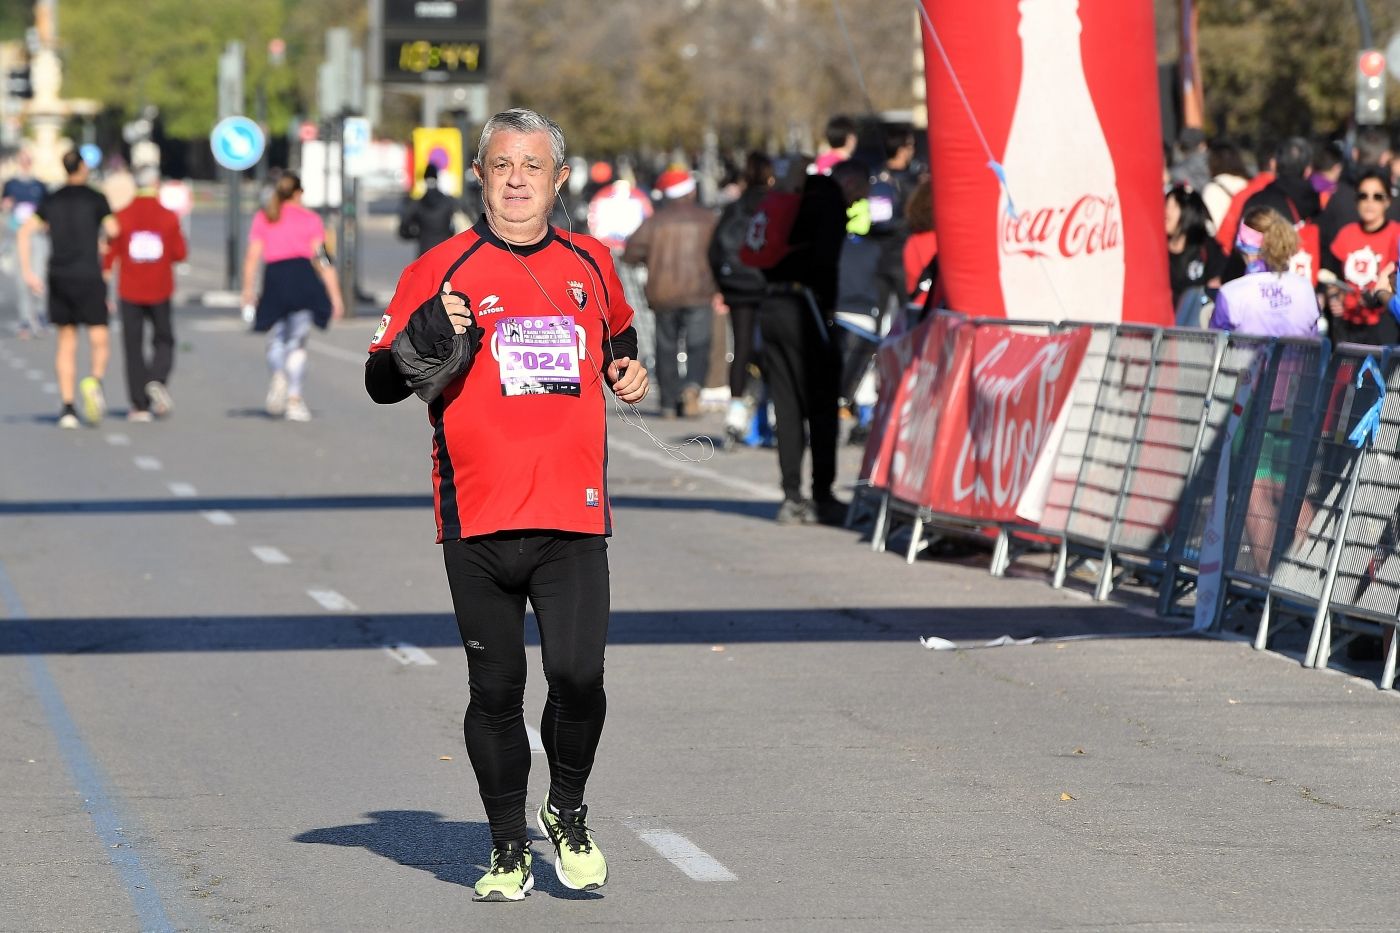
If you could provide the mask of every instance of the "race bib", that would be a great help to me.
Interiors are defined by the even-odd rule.
[[[137,231],[132,233],[129,243],[128,252],[131,259],[135,262],[156,262],[163,258],[164,246],[162,237],[157,233],[149,231]]]
[[[560,316],[512,317],[496,321],[491,340],[491,350],[497,360],[503,396],[555,394],[579,396],[581,392],[581,357],[585,343],[584,330],[576,325],[573,315]]]

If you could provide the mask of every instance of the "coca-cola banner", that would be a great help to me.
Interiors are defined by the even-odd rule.
[[[971,366],[975,327],[958,318],[940,316],[922,349],[907,368],[898,388],[899,402],[889,426],[894,435],[889,465],[889,490],[897,499],[921,505],[928,504],[930,486],[935,482],[938,464],[947,460],[939,453],[950,444],[950,435],[940,424],[946,411],[958,409],[967,390],[966,385]]]
[[[911,330],[886,338],[875,352],[879,394],[872,416],[859,477],[862,482],[882,489],[887,485],[890,461],[897,429],[891,425],[903,403],[907,387],[904,377],[915,357],[920,354],[931,333],[935,342],[940,342],[948,320],[944,315],[926,320]]]
[[[1147,0],[1082,3],[1078,0],[922,0],[928,18],[924,29],[931,168],[942,274],[951,308],[973,315],[1045,320],[1130,321],[1164,325],[1172,322],[1163,222],[1162,170],[1153,4]]]
[[[1091,335],[1088,327],[1046,336],[1016,333],[1004,326],[976,327],[968,390],[960,396],[950,395],[939,428],[949,436],[950,444],[940,446],[947,458],[935,464],[925,505],[940,513],[994,522],[1015,520],[1018,506],[1057,419],[1071,392]]]

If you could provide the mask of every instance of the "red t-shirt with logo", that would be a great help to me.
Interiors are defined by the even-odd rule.
[[[1400,238],[1400,223],[1389,221],[1374,233],[1366,233],[1358,223],[1351,223],[1341,229],[1332,243],[1331,251],[1341,266],[1341,279],[1363,291],[1374,290],[1379,283],[1383,272],[1395,259]],[[1347,291],[1343,296],[1343,317],[1348,323],[1364,326],[1374,326],[1386,311],[1385,307],[1375,308],[1362,307],[1359,293]]]
[[[156,196],[140,195],[114,216],[119,230],[104,259],[107,267],[120,263],[118,293],[120,298],[133,304],[154,305],[170,300],[174,291],[173,264],[185,260],[187,248],[178,216],[160,204]]]
[[[433,483],[439,542],[522,528],[610,535],[611,517],[607,491],[606,382],[603,376],[604,341],[631,326],[633,317],[607,247],[594,238],[550,228],[541,242],[528,247],[509,247],[481,222],[425,253],[403,272],[392,300],[369,346],[371,352],[387,349],[418,307],[441,291],[445,279],[468,298],[473,319],[486,333],[469,373],[453,382],[427,409],[433,432]]]

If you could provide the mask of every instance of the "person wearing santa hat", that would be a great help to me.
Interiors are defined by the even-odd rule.
[[[656,316],[656,362],[662,418],[698,416],[700,392],[709,365],[712,315],[722,301],[709,266],[707,249],[717,222],[715,213],[697,204],[695,178],[682,167],[671,167],[659,175],[655,185],[664,198],[661,208],[629,237],[622,257],[624,262],[644,264],[648,270],[646,298]],[[686,370],[683,378],[680,369],[682,341]]]

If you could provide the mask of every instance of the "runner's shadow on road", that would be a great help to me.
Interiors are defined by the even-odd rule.
[[[449,822],[436,812],[412,810],[383,810],[364,814],[371,822],[309,830],[292,838],[297,843],[362,848],[404,866],[432,873],[439,881],[471,888],[487,867],[484,857],[489,855],[491,844],[489,825],[484,822]],[[602,894],[569,890],[559,882],[550,863],[541,857],[541,851],[550,849],[547,841],[534,830],[530,835],[534,859],[535,890],[559,898],[575,900],[601,900]]]
[[[281,421],[285,419],[280,416],[272,416],[263,408],[257,407],[255,408],[240,408],[230,409],[225,412],[225,418],[271,421]]]

